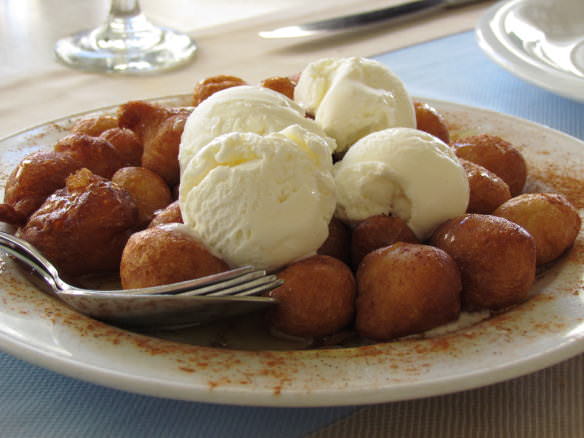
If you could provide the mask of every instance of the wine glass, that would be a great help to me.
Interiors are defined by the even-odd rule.
[[[138,0],[111,0],[109,15],[104,24],[95,29],[89,30],[58,40],[55,47],[55,52],[59,61],[70,67],[94,72],[138,74],[143,73],[151,73],[175,68],[184,64],[191,59],[197,48],[196,44],[189,36],[167,28],[155,26],[142,14]]]

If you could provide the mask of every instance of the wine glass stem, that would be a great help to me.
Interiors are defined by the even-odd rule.
[[[141,13],[141,9],[138,0],[112,0],[109,15],[104,25],[97,29],[93,35],[95,42],[95,47],[120,53],[134,53],[138,51],[149,50],[161,42],[163,37],[163,31],[159,28],[155,26]]]
[[[55,49],[58,59],[66,65],[90,71],[134,73],[145,73],[166,70],[182,65],[191,59],[197,48],[193,40],[187,35],[167,28],[154,25],[141,11],[139,0],[111,0],[108,17],[100,27],[63,38],[57,42]]]
[[[140,15],[141,11],[140,5],[138,0],[112,0],[109,14],[112,17],[131,16]]]

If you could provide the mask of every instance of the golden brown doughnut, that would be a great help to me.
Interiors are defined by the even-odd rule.
[[[123,289],[148,287],[173,283],[206,276],[228,270],[226,263],[214,256],[198,241],[186,232],[171,224],[167,224],[143,230],[132,235],[124,249],[120,266],[120,275]]]
[[[525,184],[527,175],[527,166],[521,152],[508,142],[497,136],[486,134],[481,135],[473,136],[462,138],[453,143],[454,150],[457,156],[480,165],[484,167],[498,176],[508,184],[512,197],[521,193]]]
[[[555,193],[530,193],[520,195],[507,201],[496,209],[493,214],[515,222],[527,230],[535,239],[537,254],[537,264],[543,264],[549,262],[557,258],[568,248],[573,244],[580,230],[581,222],[578,212],[565,196]]]
[[[271,89],[284,95],[293,100],[294,96],[295,83],[289,77],[275,76],[266,79],[262,81],[260,85],[263,87]]]
[[[500,309],[526,301],[531,287],[535,280],[536,266],[536,251],[534,239],[524,228],[506,219],[489,215],[467,214],[448,221],[439,227],[431,237],[431,244],[445,251],[454,258],[461,272],[463,287],[462,297],[463,307],[469,310],[486,309]]]
[[[119,267],[122,251],[127,240],[137,225],[138,210],[130,194],[110,181],[93,174],[87,169],[81,169],[67,178],[65,188],[58,190],[48,198],[17,233],[21,237],[29,242],[43,253],[64,274],[72,276],[105,272],[116,272]]]
[[[351,232],[350,228],[334,216],[329,224],[329,234],[326,240],[317,251],[318,254],[323,255],[327,255],[338,259],[342,261],[346,264],[350,264],[350,252]]]
[[[193,95],[193,107],[198,105],[213,94],[224,89],[236,86],[246,85],[246,82],[242,79],[238,77],[227,75],[217,75],[205,79],[196,84]]]
[[[116,149],[122,160],[123,166],[140,166],[143,150],[143,146],[135,133],[129,129],[116,127],[107,130],[101,133],[100,137],[110,142],[111,145]]]
[[[389,246],[373,251],[364,258],[357,272],[358,293],[356,307],[356,329],[364,337],[379,340],[387,340],[428,330],[458,318],[461,306],[460,296],[462,287],[459,270],[451,257],[442,250],[426,245],[399,242]]]
[[[112,115],[104,114],[99,116],[84,118],[75,122],[71,129],[71,132],[77,134],[83,134],[96,137],[100,135],[105,131],[118,126],[118,121],[116,117]]]
[[[60,154],[53,151],[39,151],[27,155],[14,169],[8,177],[5,188],[4,202],[10,205],[18,216],[26,219],[56,190],[64,187],[67,176],[80,168],[81,164],[66,154]]]
[[[469,202],[467,209],[467,213],[473,213],[488,214],[494,211],[500,205],[511,198],[509,187],[504,181],[492,172],[477,164],[460,158],[460,161],[468,177],[470,191]]]
[[[390,245],[399,241],[413,243],[419,243],[419,240],[413,232],[401,218],[395,216],[377,215],[366,219],[358,224],[353,231],[351,242],[351,257],[353,269],[357,269],[363,258],[372,251]]]
[[[286,281],[283,285],[269,292],[269,296],[277,298],[279,302],[277,306],[268,312],[268,319],[272,327],[279,331],[293,336],[316,337],[329,335],[343,328],[351,322],[354,312],[354,300],[356,292],[355,280],[351,271],[344,263],[332,257],[321,255],[317,255],[292,264],[278,273],[278,277]]]
[[[145,225],[152,220],[155,211],[162,209],[169,205],[172,201],[171,191],[165,181],[157,174],[143,167],[124,167],[115,172],[111,180],[129,192],[134,199],[139,211],[139,220],[141,224]]]
[[[169,186],[173,186],[179,182],[180,175],[178,157],[179,146],[185,122],[191,111],[187,109],[174,109],[143,101],[132,101],[122,105],[118,109],[119,127],[130,129],[135,132],[143,146],[143,152],[141,160],[141,165],[155,172],[165,179]]]
[[[59,140],[54,147],[55,152],[68,155],[78,162],[80,167],[89,169],[94,174],[110,179],[117,169],[122,168],[122,159],[117,151],[106,139],[102,138],[79,134],[71,134]]]
[[[444,119],[438,111],[432,106],[427,103],[416,101],[415,100],[414,105],[417,123],[417,129],[427,132],[437,137],[447,144],[449,144],[450,140],[449,130]]]
[[[182,215],[178,201],[174,201],[163,209],[158,210],[154,212],[153,218],[148,227],[153,227],[167,223],[183,223]]]

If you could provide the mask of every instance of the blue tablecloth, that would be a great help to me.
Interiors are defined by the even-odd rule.
[[[388,66],[400,77],[404,80],[409,91],[413,95],[445,100],[484,108],[524,118],[556,129],[584,140],[584,104],[561,97],[523,81],[517,78],[488,59],[478,46],[473,32],[465,32],[394,52],[374,57]]]
[[[357,407],[327,408],[259,408],[224,406],[160,399],[127,393],[72,379],[21,361],[5,354],[0,354],[0,436],[13,438],[24,437],[155,437],[162,436],[185,437],[299,437],[319,429],[354,412]],[[552,94],[519,80],[490,61],[478,47],[472,32],[466,32],[390,53],[382,54],[375,57],[386,64],[402,78],[413,95],[441,99],[488,108],[529,119],[584,139],[584,105]]]

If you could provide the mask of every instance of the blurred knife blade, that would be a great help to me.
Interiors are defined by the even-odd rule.
[[[282,27],[274,29],[259,32],[259,36],[266,39],[285,38],[295,38],[304,37],[337,31],[352,30],[384,22],[412,16],[417,13],[446,8],[452,8],[461,6],[472,3],[478,2],[484,0],[413,0],[383,8],[327,19],[296,25]]]

